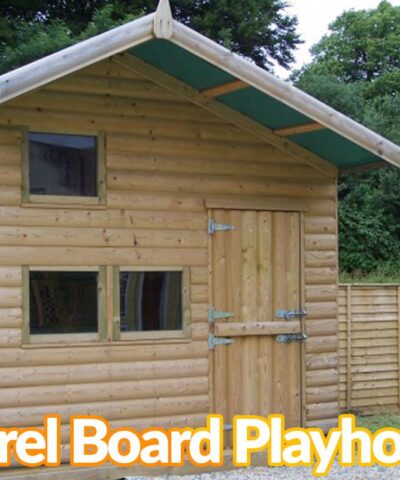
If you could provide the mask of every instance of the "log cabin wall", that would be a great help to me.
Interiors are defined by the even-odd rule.
[[[201,425],[213,406],[209,384],[208,317],[208,263],[207,202],[253,201],[266,204],[272,198],[307,201],[310,208],[303,214],[305,300],[308,313],[306,328],[309,338],[304,347],[305,416],[307,425],[332,426],[338,411],[337,345],[337,252],[336,181],[267,145],[177,96],[117,65],[110,59],[53,83],[33,93],[21,97],[0,108],[0,424],[5,427],[41,424],[44,413],[61,413],[66,423],[70,414],[95,414],[105,416],[113,425],[143,427],[150,424],[160,426]],[[22,266],[63,266],[67,263],[72,267],[125,265],[190,267],[191,341],[166,341],[135,343],[111,342],[54,346],[22,345]],[[103,132],[105,140],[106,177],[106,206],[67,207],[26,205],[22,202],[21,166],[23,133],[28,128],[34,131],[89,134]],[[68,431],[63,426],[63,440],[67,445]]]

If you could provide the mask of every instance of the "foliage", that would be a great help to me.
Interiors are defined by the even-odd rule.
[[[291,77],[297,86],[400,145],[400,32],[400,7],[394,7],[387,1],[382,1],[376,9],[345,12],[330,25],[330,32],[312,49],[313,61]],[[358,280],[375,278],[386,282],[388,278],[399,279],[400,253],[400,170],[393,167],[387,167],[380,170],[373,170],[364,173],[341,176],[339,183],[339,236],[341,276]]]
[[[84,2],[77,0],[54,0],[50,1],[36,0],[21,0],[0,5],[0,72],[6,71],[64,47],[128,21],[142,14],[153,12],[157,6],[158,0],[88,0]],[[275,62],[286,68],[293,62],[293,51],[300,42],[296,32],[297,18],[285,13],[284,9],[286,5],[284,0],[175,0],[172,4],[175,18],[203,33],[266,68],[271,69]]]
[[[108,5],[94,12],[93,18],[88,23],[83,31],[76,33],[68,27],[66,23],[58,19],[50,22],[43,22],[40,18],[29,22],[21,20],[16,26],[12,42],[8,44],[4,43],[0,52],[0,71],[1,73],[14,69],[21,65],[25,64],[90,37],[108,30],[123,22],[121,20],[116,20],[113,15],[113,7]],[[125,22],[133,19],[135,15],[126,15],[123,21]]]

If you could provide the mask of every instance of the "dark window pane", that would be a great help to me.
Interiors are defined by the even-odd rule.
[[[89,136],[68,135],[41,133],[29,133],[29,184],[30,194],[38,195],[80,196],[97,197],[97,137]]]
[[[51,334],[97,332],[98,318],[98,272],[33,272],[30,275],[29,293],[30,297],[30,334]]]
[[[182,272],[120,272],[120,301],[121,331],[145,331],[178,330],[182,329]]]

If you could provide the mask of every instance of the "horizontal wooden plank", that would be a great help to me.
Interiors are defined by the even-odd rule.
[[[332,352],[330,353],[326,353],[323,355],[318,354],[320,353],[308,354],[305,357],[307,369],[309,371],[314,370],[335,369],[338,365],[338,357],[337,352]]]
[[[307,302],[311,302],[336,301],[337,297],[337,293],[338,289],[335,285],[317,286],[311,285],[306,285],[305,290],[305,298]]]
[[[336,235],[332,234],[325,234],[317,233],[319,234],[312,233],[314,234],[305,234],[305,246],[306,250],[332,251],[335,251],[337,247],[337,239]]]
[[[65,264],[72,266],[126,265],[139,266],[180,266],[207,265],[207,251],[203,249],[181,248],[143,248],[79,247],[49,247],[45,249],[38,247],[18,247],[0,247],[0,265],[10,266],[20,264],[32,266],[61,266]]]
[[[294,165],[281,161],[273,162],[272,160],[261,162],[254,162],[242,160],[225,160],[223,157],[219,158],[209,158],[208,154],[201,158],[194,158],[189,154],[184,158],[177,157],[172,154],[160,153],[156,153],[152,155],[145,152],[141,154],[132,154],[121,152],[116,152],[109,150],[107,153],[107,166],[110,170],[117,171],[124,171],[166,173],[181,173],[223,175],[237,175],[245,177],[252,177],[271,178],[303,181],[320,178],[318,174],[311,169],[304,168],[302,165]]]
[[[332,285],[337,281],[337,277],[338,273],[336,267],[322,267],[318,268],[317,267],[313,268],[305,268],[305,280],[307,284],[320,285]]]
[[[0,227],[0,245],[31,246],[65,246],[122,247],[184,247],[205,248],[207,244],[207,232],[190,230],[156,230],[134,229],[97,228],[51,227]]]
[[[335,234],[337,227],[335,218],[330,216],[312,216],[306,215],[304,222],[305,234]]]
[[[22,339],[22,333],[20,328],[1,328],[0,331],[0,348],[3,347],[12,347],[21,345]]]
[[[208,358],[208,342],[185,342],[181,343],[149,341],[136,343],[128,342],[118,342],[110,344],[89,344],[83,348],[76,344],[52,347],[48,345],[36,346],[32,348],[8,348],[3,350],[0,356],[0,367],[13,368],[17,365],[21,367],[26,366],[58,366],[86,364],[98,364],[100,369],[106,364],[145,361],[157,361],[202,358]]]
[[[8,145],[0,144],[0,166],[5,169],[9,166],[12,172],[16,167],[20,167],[21,164],[22,154],[21,146],[14,144]]]
[[[2,267],[0,270],[0,287],[17,287],[22,285],[22,271],[21,267]]]
[[[209,407],[209,395],[192,395],[186,396],[151,398],[145,402],[141,399],[135,400],[113,401],[90,403],[63,405],[52,405],[52,413],[61,415],[63,421],[66,422],[72,414],[77,415],[94,415],[103,417],[111,420],[116,419],[150,417],[155,414],[162,415],[189,414],[207,411]],[[4,408],[0,410],[0,416],[4,419],[2,427],[23,427],[27,425],[38,424],[43,421],[43,416],[48,413],[48,405],[43,406],[12,408]]]
[[[320,354],[328,352],[332,352],[337,351],[338,339],[336,335],[327,336],[320,336],[310,337],[305,343],[307,353],[320,353]]]
[[[165,100],[173,102],[184,102],[186,101],[171,93],[167,90],[160,87],[154,83],[144,79],[134,78],[123,78],[102,76],[96,77],[82,73],[70,75],[49,84],[42,91],[65,92],[95,94],[103,96],[105,95],[126,97]]]
[[[322,185],[313,185],[308,182],[300,183],[287,183],[283,181],[267,181],[254,177],[246,177],[246,178],[231,176],[198,175],[196,176],[185,174],[159,174],[155,175],[151,173],[122,171],[108,171],[107,178],[107,185],[110,190],[138,190],[162,192],[174,192],[176,191],[185,193],[192,192],[206,194],[268,195],[275,196],[292,197],[297,198],[302,195],[305,199],[316,197],[329,197],[332,193]]]
[[[307,388],[310,387],[319,387],[333,385],[338,385],[338,370],[335,368],[325,368],[320,370],[315,370],[306,372],[306,384]]]
[[[5,308],[22,307],[22,289],[19,287],[0,287],[0,309]]]
[[[215,336],[229,336],[233,337],[238,336],[245,336],[276,335],[285,334],[300,333],[301,331],[300,321],[287,321],[283,322],[277,321],[253,322],[238,323],[230,322],[229,323],[216,321],[214,329]]]
[[[326,418],[331,418],[338,415],[338,404],[336,400],[331,402],[317,403],[313,404],[309,404],[306,408],[307,413],[307,417],[309,421],[314,420],[320,420]]]
[[[306,320],[306,330],[307,334],[312,336],[335,335],[337,334],[337,320],[334,318],[330,319]]]
[[[123,228],[164,229],[207,230],[207,217],[205,211],[199,212],[188,211],[138,210],[111,209],[105,210],[92,210],[88,211],[77,209],[51,208],[41,207],[25,208],[0,206],[0,226],[17,226],[21,225],[38,226],[88,227],[115,228]],[[1,203],[1,188],[0,190],[0,205]],[[162,199],[156,202],[162,204]]]
[[[20,128],[2,127],[0,130],[0,139],[1,149],[5,148],[6,150],[9,145],[11,148],[15,148],[16,145],[20,145],[22,141],[22,136],[23,138],[22,132]]]
[[[0,189],[0,206],[13,205],[20,205],[21,201],[21,186],[19,185],[9,186],[11,185],[2,185]]]
[[[12,308],[0,308],[0,329],[20,329],[22,320],[22,307]]]
[[[338,400],[339,391],[337,385],[331,385],[329,386],[317,387],[313,387],[307,388],[306,393],[306,398],[308,403],[312,404],[318,402],[334,402]]]
[[[183,396],[190,395],[203,395],[208,393],[208,376],[197,376],[196,377],[152,380],[110,382],[86,384],[70,384],[46,385],[39,388],[19,386],[15,388],[2,388],[0,392],[0,408],[18,407],[47,405],[72,404],[76,403],[83,404],[95,400],[99,402],[108,401],[113,403],[117,401],[143,399],[145,403],[151,398]]]
[[[205,200],[206,207],[212,209],[212,208],[223,209],[239,209],[269,211],[289,211],[293,212],[298,211],[308,211],[310,208],[310,202],[300,198],[296,199],[290,198],[265,196],[263,197],[252,196],[251,198],[238,195],[222,196],[212,196],[208,195]]]
[[[178,355],[176,359],[171,358],[163,360],[146,361],[142,360],[133,361],[88,363],[83,359],[81,364],[70,362],[68,358],[63,364],[53,364],[29,366],[13,366],[0,368],[1,375],[0,382],[1,388],[37,387],[54,385],[75,384],[85,385],[112,382],[117,382],[147,380],[157,381],[161,379],[202,377],[208,375],[208,365],[207,358],[180,358]],[[51,350],[47,355],[52,356]]]
[[[310,251],[305,251],[305,266],[310,269],[331,267],[333,271],[337,266],[337,254],[336,250],[328,251],[324,251],[312,250]],[[336,284],[337,276],[333,277],[329,283]],[[312,281],[309,283],[318,285],[318,281]]]
[[[0,187],[7,186],[12,186],[19,187],[21,184],[21,169],[19,165],[0,165]]]
[[[128,97],[113,97],[74,93],[55,92],[42,90],[30,95],[25,96],[14,99],[12,103],[13,107],[22,107],[34,109],[43,109],[57,111],[66,111],[94,113],[106,115],[111,114],[137,117],[138,116],[150,116],[158,118],[167,118],[173,120],[177,117],[182,120],[210,122],[210,114],[188,103],[183,103],[175,100],[171,102],[158,100],[136,98],[132,100]]]

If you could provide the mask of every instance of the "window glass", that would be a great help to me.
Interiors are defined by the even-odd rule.
[[[31,271],[29,275],[30,326],[30,334],[52,334],[97,332],[98,328],[98,272],[53,272]]]
[[[145,331],[178,330],[182,330],[182,272],[120,272],[120,305],[121,331]]]
[[[97,138],[93,136],[87,136],[41,133],[28,133],[29,147],[29,190],[31,195],[81,196],[88,197],[97,197]]]

